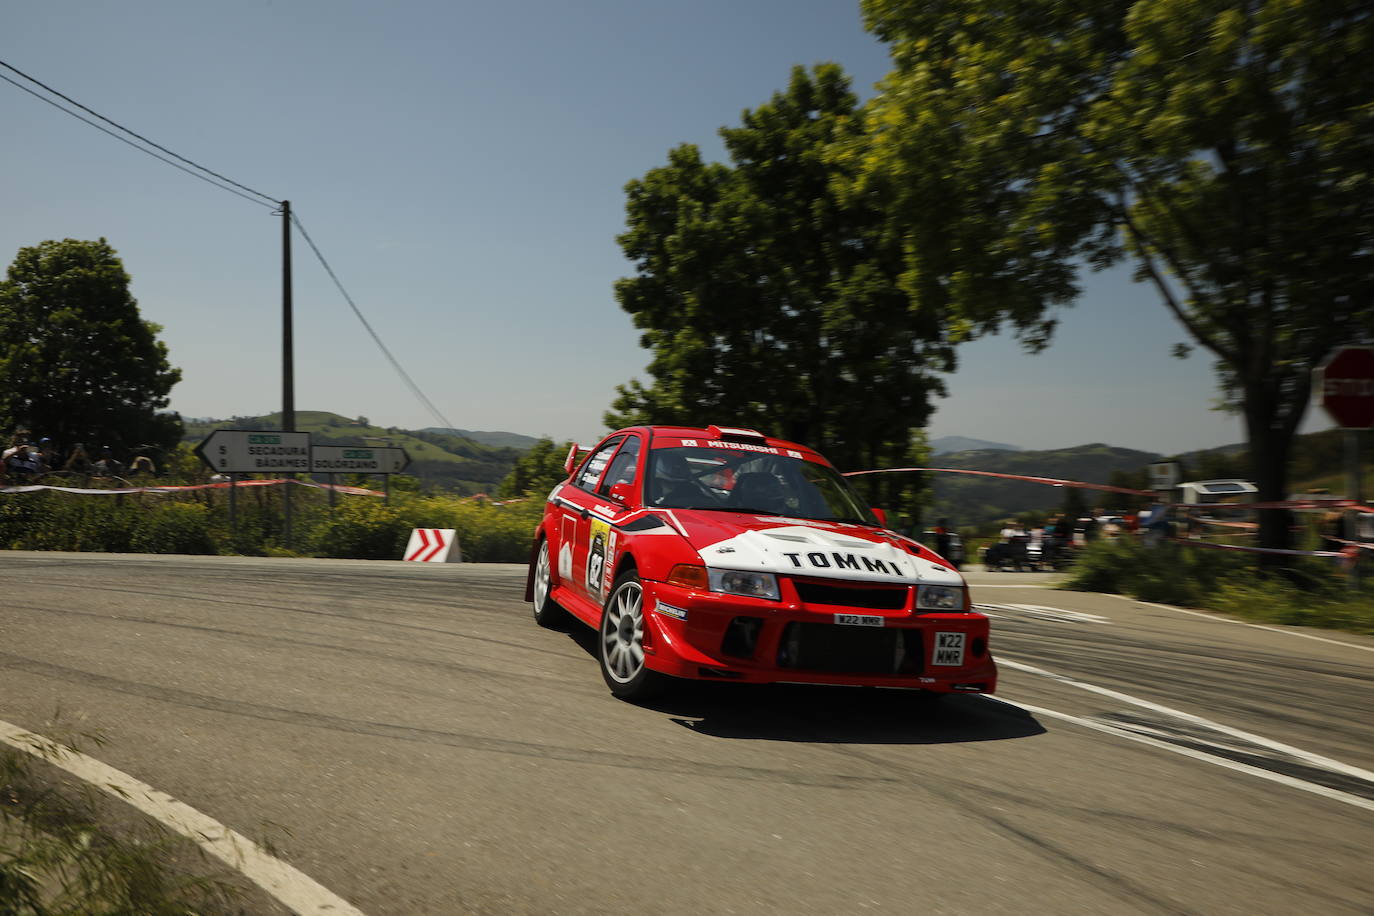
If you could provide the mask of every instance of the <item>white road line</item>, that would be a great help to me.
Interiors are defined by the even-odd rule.
[[[1276,751],[1307,764],[1357,778],[1374,784],[1374,773],[1245,731],[1227,726],[1198,716],[1075,679],[998,655],[996,664],[1044,677],[1090,692],[1153,711]]]
[[[1038,605],[1022,604],[974,604],[974,610],[985,614],[990,610],[1016,611],[1035,618],[1063,622],[1109,624],[1113,622],[1108,618],[1098,615]]]
[[[207,852],[239,872],[296,913],[335,916],[364,916],[360,910],[290,865],[269,854],[254,842],[199,811],[107,764],[0,719],[0,742],[60,768],[154,818],[172,830],[188,838]]]
[[[1142,601],[1122,595],[1112,594],[1108,596],[1130,601],[1143,606],[1185,614],[1214,621],[1238,625],[1267,631],[1365,651],[1374,652],[1374,646],[1367,646],[1340,641],[1296,631],[1238,621],[1217,614],[1207,613],[1172,606]]]
[[[1035,715],[1053,718],[1225,768],[1281,784],[1359,808],[1374,812],[1374,801],[1285,775],[1163,741],[1112,726],[1105,723],[999,697],[987,696],[986,699],[1020,709]]]

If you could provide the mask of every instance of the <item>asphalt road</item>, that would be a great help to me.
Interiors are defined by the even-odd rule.
[[[88,752],[251,837],[271,836],[288,861],[368,914],[553,913],[773,914],[926,913],[1374,913],[1374,714],[1374,640],[1320,631],[1252,627],[1112,597],[1046,590],[1044,577],[971,573],[975,600],[993,614],[993,650],[1003,662],[1000,698],[956,697],[929,708],[896,691],[698,685],[651,709],[616,701],[605,692],[586,634],[543,631],[530,620],[521,567],[0,552],[0,719],[40,732],[71,726],[102,732],[108,743]]]

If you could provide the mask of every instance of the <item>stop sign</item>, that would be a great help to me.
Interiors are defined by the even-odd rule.
[[[1374,347],[1351,346],[1336,348],[1314,372],[1314,388],[1323,406],[1340,427],[1348,429],[1374,429]]]

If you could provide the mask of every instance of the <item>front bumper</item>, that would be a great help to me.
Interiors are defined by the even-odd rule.
[[[646,665],[652,670],[680,678],[729,680],[747,683],[794,683],[915,688],[935,692],[994,693],[998,673],[988,645],[989,621],[978,613],[915,611],[915,588],[907,587],[905,600],[893,589],[873,589],[858,583],[825,583],[807,590],[805,582],[783,581],[781,602],[683,588],[658,581],[644,580]],[[871,625],[850,625],[837,622],[847,615],[855,615]]]

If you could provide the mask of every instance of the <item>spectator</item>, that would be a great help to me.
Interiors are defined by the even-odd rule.
[[[18,444],[9,456],[4,459],[5,474],[17,483],[26,483],[31,481],[41,473],[41,464],[37,456],[31,453],[29,444]]]
[[[935,538],[935,552],[942,558],[948,559],[950,555],[951,541],[947,518],[940,518],[934,530]]]
[[[1170,536],[1169,506],[1158,502],[1148,509],[1141,511],[1140,523],[1143,543],[1147,546],[1152,547],[1156,546]]]
[[[62,469],[78,475],[88,476],[92,473],[94,466],[82,443],[77,442]]]
[[[43,465],[43,472],[46,473],[60,467],[62,463],[60,453],[56,446],[50,438],[44,437],[39,440],[38,450],[40,459]]]
[[[94,471],[96,476],[105,477],[118,477],[122,475],[124,470],[123,464],[115,458],[110,446],[103,446],[99,457],[94,464]]]
[[[1321,537],[1321,550],[1325,551],[1340,552],[1345,545],[1340,541],[1344,530],[1344,524],[1343,513],[1338,510],[1330,510],[1323,515],[1319,527],[1319,533]]]
[[[16,453],[20,446],[28,442],[30,434],[29,430],[20,428],[16,430],[12,437],[10,446],[5,449],[0,455],[0,461],[6,461]]]
[[[1047,540],[1047,532],[1045,527],[1038,525],[1033,525],[1028,534],[1028,553],[1033,557],[1038,559],[1043,557]]]

